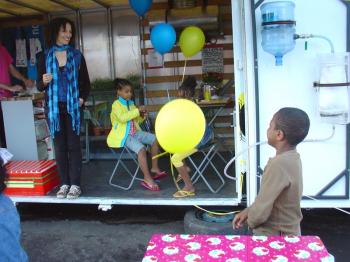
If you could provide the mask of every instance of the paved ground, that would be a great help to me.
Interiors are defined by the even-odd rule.
[[[149,239],[153,233],[184,233],[183,224],[183,217],[188,207],[173,207],[129,206],[114,207],[111,211],[107,212],[98,211],[96,206],[22,204],[18,207],[22,218],[22,241],[31,261],[39,262],[71,261],[110,261],[131,262],[141,261]],[[349,261],[350,253],[350,216],[330,209],[303,210],[304,218],[302,225],[303,235],[319,235],[322,239],[331,253],[335,255],[337,261]]]

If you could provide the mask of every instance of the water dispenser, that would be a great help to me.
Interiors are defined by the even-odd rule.
[[[318,103],[318,111],[319,115],[323,121],[334,124],[348,124],[350,121],[350,53],[333,53],[329,54],[323,54],[318,56],[319,66],[319,81],[313,84],[317,91]]]
[[[276,66],[282,65],[282,57],[288,52],[294,49],[295,45],[295,27],[294,12],[295,4],[290,1],[277,1],[275,2],[270,2],[263,4],[260,8],[262,16],[262,46],[263,50],[275,56],[275,62]]]

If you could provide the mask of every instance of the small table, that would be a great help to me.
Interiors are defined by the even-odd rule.
[[[223,261],[230,262],[249,261],[253,262],[272,261],[280,262],[295,261],[325,261],[329,262],[334,261],[334,257],[330,255],[319,237],[315,236],[287,236],[289,237],[277,236],[270,237],[260,236],[218,235],[198,235],[154,234],[148,244],[147,250],[142,261],[143,262],[190,261],[196,261],[214,262]]]
[[[203,113],[207,113],[208,111],[215,110],[215,112],[208,123],[208,126],[212,126],[216,118],[222,111],[225,107],[229,106],[233,102],[231,97],[225,97],[223,98],[211,100],[202,100],[198,102],[197,101],[197,105],[205,112]]]

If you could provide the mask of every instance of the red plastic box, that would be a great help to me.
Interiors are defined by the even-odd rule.
[[[59,185],[59,178],[56,163],[54,160],[37,160],[35,161],[10,161],[5,167],[7,171],[8,176],[6,181],[7,187],[4,193],[8,195],[25,196],[38,196],[45,195],[49,192],[54,188]]]

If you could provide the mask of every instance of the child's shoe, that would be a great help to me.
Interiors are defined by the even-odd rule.
[[[70,189],[67,195],[67,199],[76,199],[80,196],[82,192],[79,186],[73,185],[70,188]]]
[[[62,185],[59,190],[56,194],[56,197],[60,199],[66,198],[69,190],[69,185]]]

